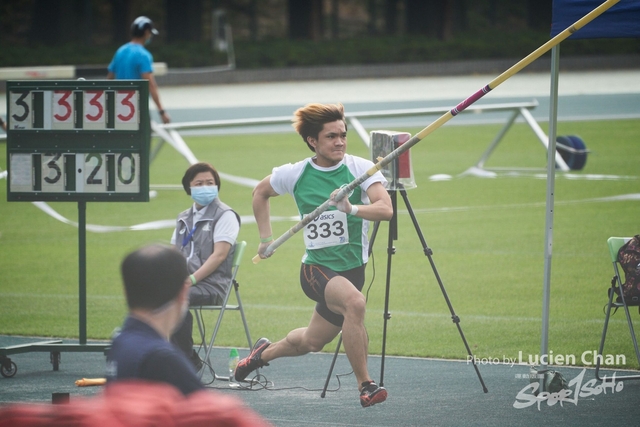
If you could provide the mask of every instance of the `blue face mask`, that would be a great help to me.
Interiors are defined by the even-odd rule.
[[[218,186],[198,186],[196,187],[191,187],[191,197],[198,205],[202,206],[206,206],[212,202],[218,195]]]

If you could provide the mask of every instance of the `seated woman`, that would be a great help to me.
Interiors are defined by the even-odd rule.
[[[207,163],[196,163],[187,169],[182,179],[182,184],[187,195],[190,195],[194,202],[192,206],[178,215],[176,225],[171,242],[185,257],[192,285],[189,291],[189,306],[221,305],[231,284],[232,266],[235,244],[240,228],[240,218],[229,206],[220,201],[218,196],[221,184],[219,175],[213,166]],[[201,367],[202,363],[193,346],[192,330],[193,324],[193,317],[189,311],[184,321],[171,338],[171,342],[185,352],[198,371]]]

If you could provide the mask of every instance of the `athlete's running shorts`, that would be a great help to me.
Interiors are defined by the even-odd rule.
[[[300,281],[302,289],[309,298],[317,302],[315,309],[324,319],[337,326],[342,326],[344,319],[342,315],[332,312],[327,306],[324,295],[327,283],[334,277],[341,276],[347,279],[360,291],[362,291],[365,278],[365,265],[349,270],[342,272],[336,272],[326,267],[312,264],[308,265],[303,263],[300,272]]]

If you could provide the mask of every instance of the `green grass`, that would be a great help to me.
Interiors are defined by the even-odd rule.
[[[536,355],[540,350],[544,249],[546,180],[531,177],[463,178],[431,183],[429,176],[442,173],[458,175],[476,162],[501,126],[445,126],[410,150],[417,187],[407,192],[447,292],[471,348],[477,356],[497,358]],[[615,121],[559,123],[559,135],[580,134],[591,151],[585,169],[575,174],[612,174],[634,177],[624,180],[556,179],[549,348],[556,355],[597,350],[603,321],[603,307],[612,272],[605,241],[611,235],[629,236],[638,233],[638,201],[599,202],[593,199],[639,192],[640,120]],[[30,203],[6,203],[6,185],[0,185],[0,310],[2,334],[62,337],[78,337],[78,229],[51,218]],[[466,352],[405,207],[399,197],[399,231],[393,255],[387,354],[465,359]],[[252,335],[280,339],[291,329],[307,325],[313,305],[299,289],[298,272],[303,246],[297,235],[281,247],[273,257],[256,265],[250,263],[259,239],[255,224],[245,223],[239,235],[249,246],[238,277]],[[119,262],[129,250],[150,242],[169,242],[171,229],[87,234],[88,338],[107,339],[126,313],[119,275]],[[294,133],[185,138],[198,159],[211,162],[222,172],[261,180],[272,167],[310,155],[306,147]],[[158,189],[158,196],[147,203],[87,203],[87,222],[91,224],[127,226],[151,221],[172,219],[191,202],[182,190]],[[388,227],[383,222],[374,249],[374,259],[367,269],[367,286],[376,271],[369,295],[367,322],[371,353],[381,353]],[[546,155],[530,129],[517,123],[498,148],[486,166],[544,167]],[[178,184],[188,162],[167,146],[151,166],[151,185]],[[627,355],[626,367],[638,368],[622,312],[614,315],[605,353]],[[235,208],[240,215],[251,215],[251,189],[223,181],[221,199]],[[247,346],[237,313],[228,313],[216,343],[221,346]],[[294,216],[296,210],[290,196],[272,200],[272,215]],[[77,220],[76,203],[50,203],[53,208],[68,219]],[[355,133],[350,132],[350,153],[368,157],[368,152]],[[274,222],[274,235],[284,233],[293,223]],[[0,168],[6,169],[6,151],[0,149]]]

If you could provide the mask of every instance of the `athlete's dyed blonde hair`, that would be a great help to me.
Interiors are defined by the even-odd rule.
[[[315,103],[308,104],[294,112],[293,124],[292,125],[296,131],[303,139],[311,151],[315,152],[315,150],[309,143],[307,139],[309,137],[317,138],[325,123],[328,123],[340,120],[345,124],[346,131],[347,125],[344,115],[344,108],[342,104],[324,104]]]

